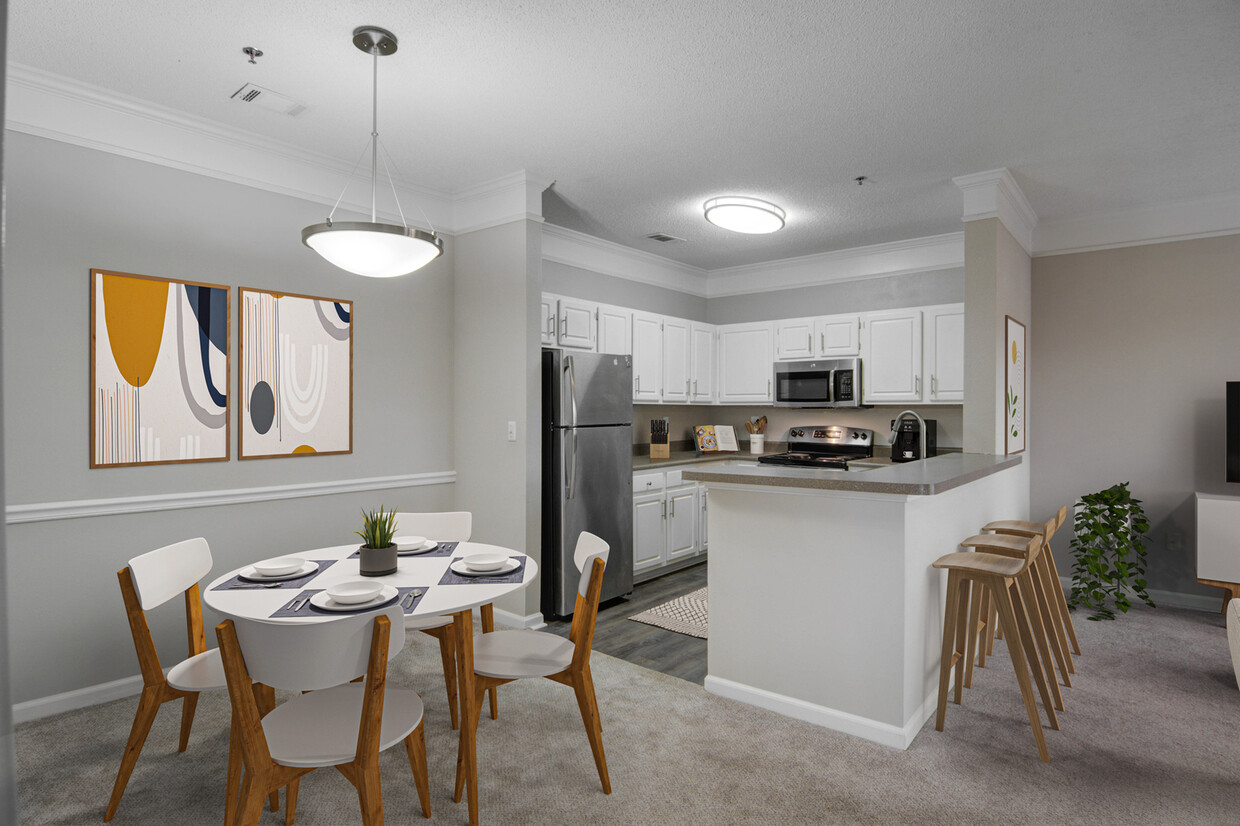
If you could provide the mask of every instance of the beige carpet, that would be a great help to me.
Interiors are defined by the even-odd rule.
[[[1061,716],[1063,731],[1046,731],[1052,763],[1039,763],[1006,651],[999,648],[961,707],[951,706],[943,734],[928,723],[907,751],[895,750],[710,695],[693,684],[595,653],[595,678],[614,793],[602,795],[571,689],[541,679],[500,688],[500,720],[483,719],[479,739],[482,824],[1011,824],[1219,824],[1240,822],[1240,701],[1220,614],[1139,608],[1113,623],[1078,622],[1084,654]],[[100,824],[136,703],[134,697],[22,725],[15,730],[23,824]],[[162,710],[113,824],[220,824],[229,714],[222,694],[203,698],[188,752],[175,753],[179,708]],[[420,635],[393,665],[393,681],[418,687],[427,703],[427,734],[434,824],[465,824],[466,808],[450,801],[456,748],[447,720],[436,645]],[[353,788],[336,772],[316,771],[302,782],[297,819],[299,826],[361,823]],[[388,824],[423,823],[402,748],[382,756],[384,806]],[[282,824],[282,817],[265,812],[262,824]]]
[[[708,638],[708,588],[704,587],[640,613],[630,616],[628,619],[703,639]]]

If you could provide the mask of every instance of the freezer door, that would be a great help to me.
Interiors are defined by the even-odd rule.
[[[632,397],[632,368],[630,356],[586,353],[563,353],[559,360],[557,425],[568,427],[590,425],[631,424],[633,412]]]
[[[632,460],[631,427],[625,426],[585,427],[553,431],[562,463],[559,497],[561,503],[557,542],[560,558],[556,560],[554,610],[561,617],[574,611],[579,575],[572,557],[578,537],[583,530],[596,534],[609,544],[610,549],[604,575],[602,599],[606,600],[632,592],[633,561],[632,522]]]

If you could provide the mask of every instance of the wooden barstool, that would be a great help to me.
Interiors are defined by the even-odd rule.
[[[954,703],[962,704],[970,590],[975,585],[987,594],[995,606],[1001,623],[1009,632],[1009,650],[1041,761],[1050,762],[1036,702],[1033,697],[1028,659],[1052,729],[1059,730],[1059,725],[1045,677],[1037,661],[1037,654],[1024,599],[1018,581],[1036,559],[1042,544],[1041,536],[1026,540],[1029,548],[1023,559],[984,552],[967,551],[948,554],[933,563],[934,567],[948,571],[936,730],[944,730],[949,678],[954,669],[956,681]]]
[[[1058,616],[1061,628],[1058,634],[1070,640],[1072,653],[1080,655],[1081,651],[1061,581],[1050,548],[1050,540],[1055,533],[1066,522],[1067,506],[1061,506],[1053,520],[1054,528],[1048,528],[1049,522],[1045,524],[1031,521],[996,521],[983,526],[982,531],[992,531],[999,534],[1026,537],[1041,534],[1045,547],[1045,552],[1042,556],[1042,564],[1046,571],[1054,611]]]
[[[1050,686],[1058,710],[1064,710],[1063,699],[1051,660],[1053,655],[1065,685],[1071,686],[1072,665],[1066,642],[1053,632],[1057,629],[1062,631],[1057,616],[1053,614],[1045,578],[1044,554],[1045,545],[1039,541],[1034,558],[1018,578],[1017,583],[1025,602],[1035,643],[1040,653],[1040,666]],[[1023,560],[1031,550],[1030,539],[1041,536],[1027,537],[993,534],[981,534],[965,540],[960,545],[980,551]],[[982,648],[978,644],[981,633],[993,627],[993,609],[975,592],[971,601],[967,627],[971,630],[967,642],[967,663],[965,673],[965,687],[971,687],[975,648]],[[1046,526],[1049,530],[1052,520]]]

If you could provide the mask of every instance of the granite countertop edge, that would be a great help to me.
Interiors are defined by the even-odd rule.
[[[995,456],[980,454],[947,454],[920,462],[895,465],[852,475],[847,472],[781,467],[764,465],[690,468],[683,473],[686,480],[720,484],[730,484],[796,488],[814,490],[909,495],[935,495],[969,483],[1017,465],[1023,460],[1021,456]]]

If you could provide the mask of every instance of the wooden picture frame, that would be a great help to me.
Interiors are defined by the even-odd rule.
[[[231,438],[230,287],[221,285],[96,269],[90,269],[90,469],[230,460]]]
[[[240,460],[297,456],[347,454],[353,451],[353,301],[238,287],[240,322],[239,334],[240,390],[239,456]]]
[[[1026,448],[1027,377],[1026,364],[1026,326],[1010,316],[1005,316],[1005,343],[1003,357],[1005,368],[1005,428],[1005,455],[1021,454]]]

